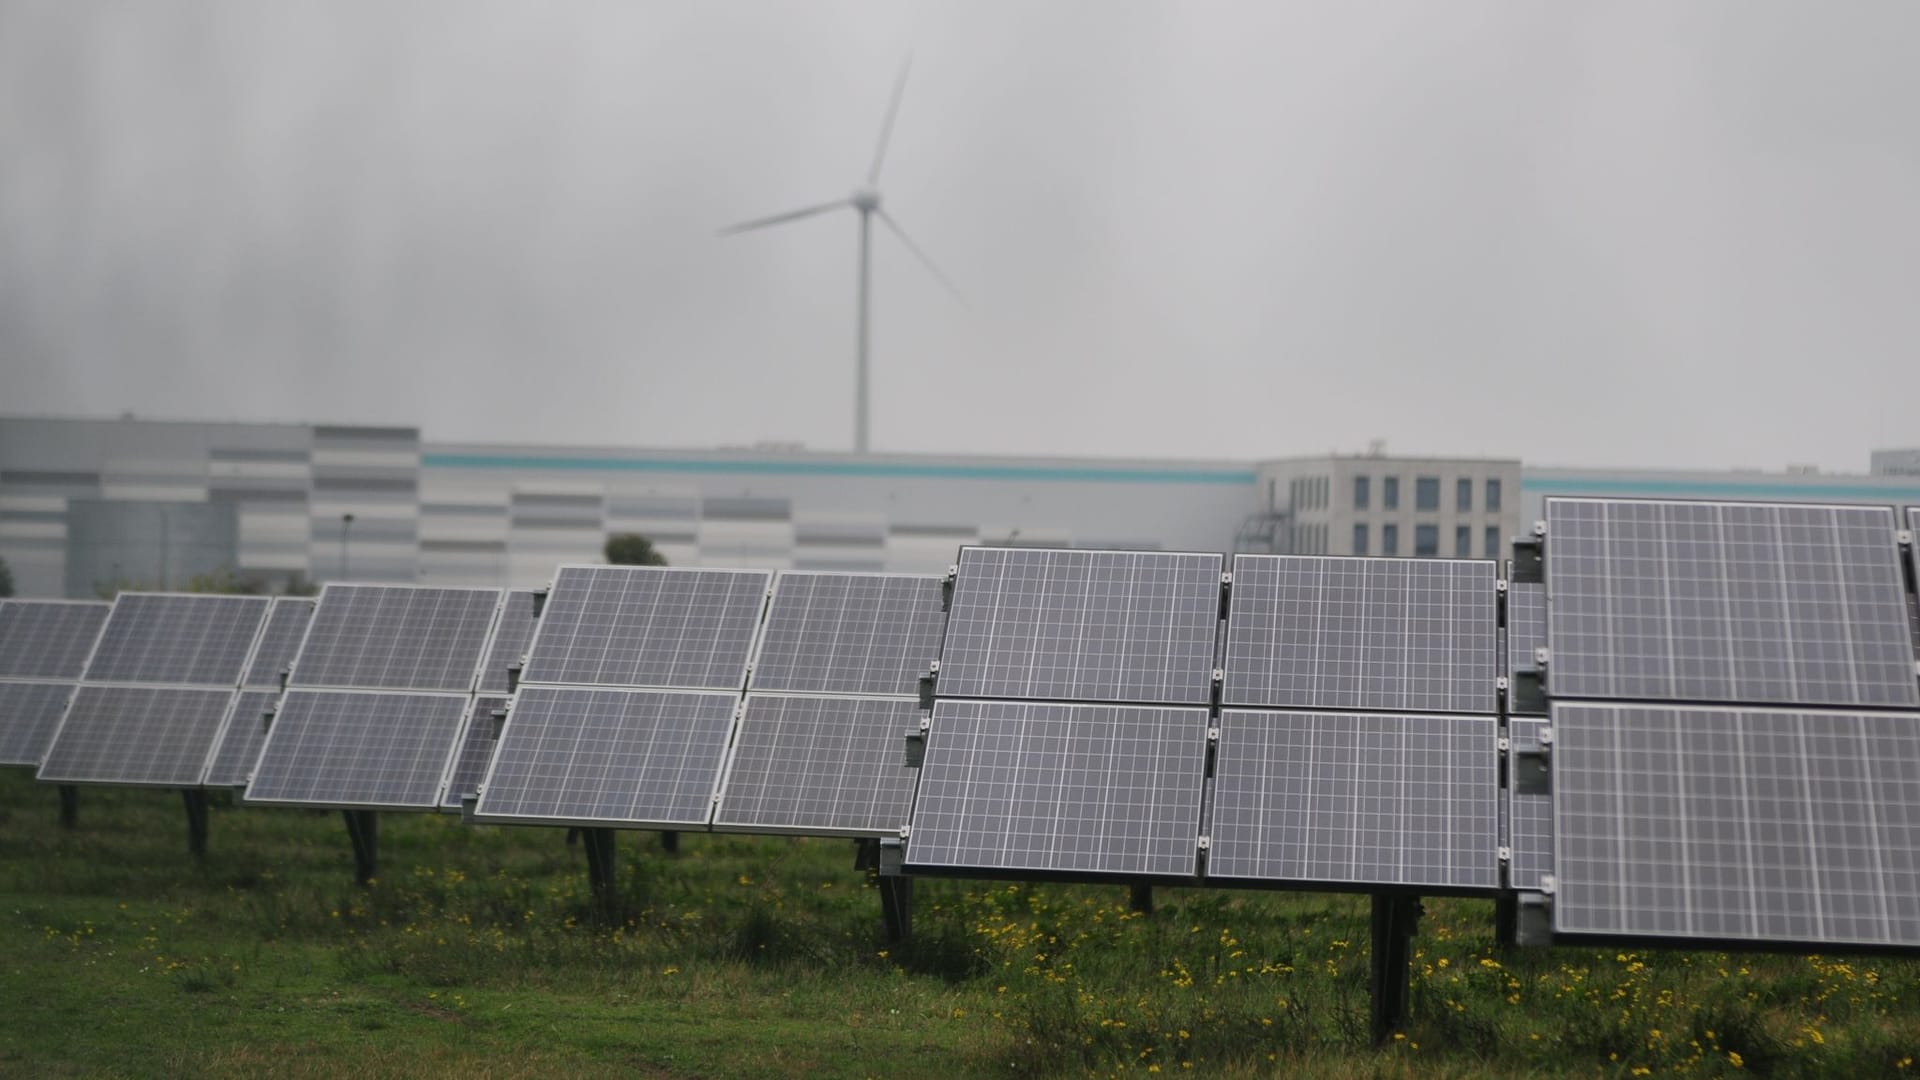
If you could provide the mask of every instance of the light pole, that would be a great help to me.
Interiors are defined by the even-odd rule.
[[[355,516],[351,513],[342,513],[341,518],[340,549],[340,574],[342,581],[350,577],[349,546],[350,528]]]

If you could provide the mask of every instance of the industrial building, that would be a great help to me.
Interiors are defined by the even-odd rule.
[[[1485,558],[1538,517],[1542,498],[1554,494],[1920,504],[1920,475],[1900,473],[1894,458],[1881,475],[1536,468],[1515,459],[1422,458],[1373,453],[1251,461],[1047,458],[815,452],[786,447],[703,450],[429,443],[416,428],[0,417],[0,550],[22,595],[88,596],[113,587],[179,587],[196,575],[226,570],[273,585],[295,578],[521,586],[543,584],[560,562],[596,560],[609,532],[642,532],[676,565],[929,572],[945,568],[966,543]]]

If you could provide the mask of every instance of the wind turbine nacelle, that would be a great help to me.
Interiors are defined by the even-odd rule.
[[[850,199],[853,206],[865,214],[877,211],[881,204],[881,195],[877,190],[870,188],[855,189]]]

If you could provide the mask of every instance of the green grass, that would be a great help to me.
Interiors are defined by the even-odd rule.
[[[338,815],[215,806],[209,857],[190,860],[177,794],[85,788],[79,830],[59,829],[55,793],[15,771],[0,775],[0,1075],[449,1075],[1072,1075],[1124,1071],[1347,1076],[1635,1075],[1636,1071],[1880,1077],[1913,1070],[1920,1053],[1920,964],[1906,961],[1585,950],[1496,950],[1488,902],[1432,900],[1415,942],[1414,1017],[1403,1039],[1380,1051],[1366,1042],[1366,903],[1358,897],[1163,889],[1153,916],[1129,914],[1124,888],[919,881],[914,941],[890,948],[880,937],[877,892],[853,869],[850,842],[685,835],[678,856],[664,856],[652,834],[620,834],[623,911],[610,923],[592,918],[582,854],[552,829],[473,828],[446,817],[382,816],[382,877],[367,889],[352,886],[350,848]]]

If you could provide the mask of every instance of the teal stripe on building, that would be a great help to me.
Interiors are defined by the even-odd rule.
[[[1523,477],[1522,492],[1538,495],[1703,498],[1800,501],[1839,500],[1888,503],[1920,503],[1920,487],[1851,483],[1784,483],[1764,479],[1695,481],[1678,480],[1581,478],[1556,479]]]
[[[472,454],[431,452],[422,454],[422,468],[577,471],[838,477],[868,479],[912,479],[1253,486],[1257,478],[1253,470],[1232,470],[1080,466],[958,465],[928,463],[622,458]]]

